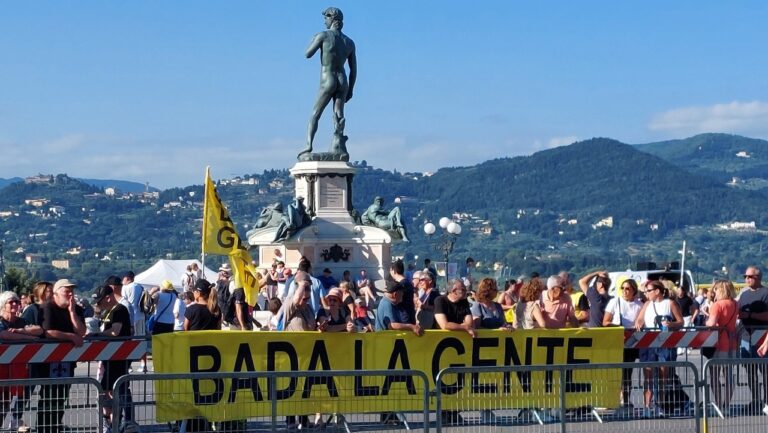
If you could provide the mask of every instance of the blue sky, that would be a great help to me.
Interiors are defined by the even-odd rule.
[[[471,165],[491,158],[520,155],[601,135],[634,144],[689,136],[702,132],[727,132],[768,139],[768,60],[764,53],[768,34],[768,2],[664,1],[415,1],[170,1],[59,1],[4,1],[0,23],[0,177],[65,172],[72,176],[147,181],[160,188],[203,182],[204,167],[210,164],[215,178],[291,166],[303,144],[308,119],[319,81],[319,59],[304,59],[304,51],[314,33],[324,29],[321,12],[326,6],[339,6],[345,14],[344,30],[357,44],[359,72],[355,95],[346,108],[348,144],[352,160],[366,160],[374,166],[405,171],[433,171],[443,166]],[[325,112],[315,141],[316,149],[326,150],[330,141],[331,112]]]

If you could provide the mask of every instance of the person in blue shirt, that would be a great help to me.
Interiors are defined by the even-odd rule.
[[[423,330],[419,324],[412,324],[403,319],[402,303],[404,294],[404,287],[400,284],[388,284],[385,294],[381,299],[378,305],[375,320],[375,331],[396,330],[409,330],[418,336],[423,335]]]
[[[334,287],[338,287],[338,283],[332,275],[332,271],[328,268],[324,268],[322,275],[318,276],[317,278],[322,284],[325,290],[329,290]]]

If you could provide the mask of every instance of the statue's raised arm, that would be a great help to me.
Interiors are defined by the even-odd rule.
[[[298,156],[299,160],[311,159],[314,139],[322,113],[330,101],[333,100],[333,117],[334,133],[329,156],[333,159],[348,161],[349,157],[346,148],[344,105],[352,96],[357,74],[357,67],[355,45],[351,38],[342,33],[343,21],[343,15],[340,9],[332,7],[322,12],[325,19],[326,30],[315,35],[309,45],[305,54],[307,58],[313,57],[316,52],[320,50],[321,75],[319,92],[308,124],[306,148]],[[349,65],[349,78],[345,69],[345,64]]]

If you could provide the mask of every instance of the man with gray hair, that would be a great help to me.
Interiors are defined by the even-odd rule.
[[[77,348],[83,345],[83,337],[86,331],[83,319],[83,309],[77,304],[73,292],[76,285],[67,279],[60,279],[53,285],[53,298],[42,306],[44,336],[49,338],[72,342]],[[59,433],[63,427],[62,422],[71,384],[59,384],[55,385],[42,385],[40,389],[37,416],[37,433]],[[45,378],[74,377],[75,362],[65,362],[63,363],[50,363]]]
[[[738,297],[739,318],[744,328],[741,343],[741,358],[761,358],[757,352],[758,345],[751,344],[751,335],[757,328],[768,325],[768,289],[762,285],[762,272],[757,266],[749,266],[744,273],[745,285]],[[752,401],[744,411],[749,415],[759,414],[761,407],[761,393],[765,393],[764,398],[768,399],[768,381],[766,377],[768,370],[764,365],[759,366],[746,364],[748,384],[751,392]],[[758,369],[763,377],[763,386],[759,386],[758,375]]]
[[[541,297],[542,305],[542,311],[547,329],[558,329],[565,328],[569,323],[575,328],[580,325],[575,315],[574,308],[570,297],[565,292],[565,285],[561,276],[557,275],[551,275],[547,281],[547,290],[543,292]]]

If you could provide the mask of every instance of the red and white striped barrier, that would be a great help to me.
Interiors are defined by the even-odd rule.
[[[72,343],[55,341],[45,342],[35,342],[23,344],[0,344],[0,364],[56,363],[61,362],[75,362],[121,360],[138,360],[147,353],[147,340],[131,340],[113,341],[103,340],[85,341],[81,347],[75,347]]]
[[[639,331],[625,330],[625,348],[643,349],[648,348],[693,348],[712,347],[716,345],[718,338],[718,330],[656,331],[651,330]]]
[[[757,330],[753,330],[751,334],[744,330],[742,332],[742,340],[749,340],[751,345],[757,346],[761,344],[768,334],[768,330],[764,329],[759,329]]]

